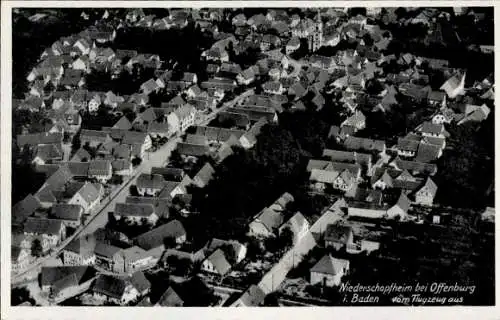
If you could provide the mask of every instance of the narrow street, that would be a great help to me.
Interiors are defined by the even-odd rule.
[[[60,252],[74,239],[80,236],[91,234],[100,228],[105,226],[108,220],[108,212],[113,212],[116,203],[125,202],[126,198],[129,194],[129,187],[136,184],[138,176],[142,173],[149,173],[152,167],[162,167],[167,163],[171,153],[182,139],[176,136],[170,139],[168,142],[155,152],[148,152],[140,165],[136,168],[132,177],[126,181],[112,194],[103,199],[101,203],[94,212],[95,212],[83,227],[78,230],[72,235],[64,240],[59,246],[53,249],[50,255],[40,258],[33,264],[19,273],[12,275],[11,282],[14,284],[37,276],[40,266],[45,265],[51,261],[55,261]],[[219,108],[208,116],[204,120],[194,125],[206,125],[215,118],[218,113],[238,103],[253,93],[253,89],[249,89],[244,92],[230,101],[225,103]]]

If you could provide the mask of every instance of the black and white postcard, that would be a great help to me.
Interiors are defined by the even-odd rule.
[[[8,189],[2,189],[2,232],[8,240],[2,243],[2,268],[6,268],[4,286],[10,283],[5,304],[36,314],[38,307],[87,307],[71,309],[75,315],[95,307],[330,307],[410,307],[491,307],[495,305],[495,84],[494,6],[490,3],[420,6],[418,2],[387,5],[371,2],[353,6],[348,3],[254,3],[235,6],[228,2],[169,3],[127,2],[92,3],[74,7],[67,1],[52,3],[3,3],[2,47],[7,46],[7,88],[2,80],[2,175]]]

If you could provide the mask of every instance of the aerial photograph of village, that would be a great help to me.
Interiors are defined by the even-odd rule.
[[[242,8],[13,8],[12,15],[12,186],[10,284],[11,306],[264,307],[311,306],[489,306],[495,305],[494,50],[494,7],[267,7]]]

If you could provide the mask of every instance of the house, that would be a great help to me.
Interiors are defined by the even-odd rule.
[[[342,126],[351,126],[357,129],[357,130],[361,130],[365,128],[366,124],[366,118],[364,114],[360,111],[356,110],[354,114],[346,119],[341,125]]]
[[[320,284],[323,286],[331,287],[340,285],[342,277],[348,273],[350,264],[348,260],[335,258],[329,255],[324,255],[310,270],[310,281],[311,285]]]
[[[288,228],[292,232],[293,238],[293,244],[297,243],[306,235],[309,230],[310,225],[307,219],[300,212],[296,212],[290,219],[280,226],[278,231],[280,235],[283,230]]]
[[[269,81],[263,84],[263,89],[265,93],[274,94],[282,94],[284,93],[284,89],[282,84],[280,83],[282,82],[274,81]]]
[[[120,203],[116,203],[114,212],[113,212],[115,219],[119,220],[123,219],[129,223],[134,222],[138,224],[142,224],[145,220],[148,224],[153,225],[156,223],[159,217],[155,212],[155,207],[151,204],[142,204]]]
[[[42,165],[47,164],[54,163],[63,159],[63,153],[61,145],[51,144],[46,145],[38,145],[36,148],[36,152],[32,162],[37,165]]]
[[[127,144],[132,146],[132,156],[138,157],[140,158],[144,158],[145,152],[150,149],[151,149],[152,145],[152,141],[150,136],[144,132],[126,131],[121,141],[122,144]]]
[[[214,238],[208,242],[204,248],[205,256],[212,253],[218,249],[222,249],[225,254],[228,248],[231,248],[234,254],[233,261],[229,260],[228,261],[231,265],[239,263],[245,259],[247,252],[247,247],[237,241],[233,240],[223,240]]]
[[[42,218],[28,217],[24,225],[23,231],[26,236],[40,236],[47,241],[50,247],[54,247],[64,240],[66,231],[63,223],[59,220]]]
[[[384,140],[376,140],[372,139],[349,136],[344,141],[344,146],[349,150],[359,150],[372,151],[376,151],[380,153],[385,153],[386,148]]]
[[[459,73],[452,76],[452,77],[445,81],[445,82],[440,88],[440,90],[444,90],[449,98],[452,99],[456,98],[457,96],[462,95],[465,93],[464,87],[465,83],[465,75],[466,77],[465,71],[463,74]]]
[[[86,181],[83,185],[79,185],[75,193],[71,196],[67,202],[69,204],[74,204],[79,205],[83,207],[85,213],[89,213],[99,204],[103,194],[103,186],[100,184],[94,184]]]
[[[233,302],[230,306],[235,307],[253,307],[260,306],[264,301],[266,295],[265,293],[259,286],[252,284],[237,300]]]
[[[202,57],[205,57],[207,61],[211,61],[228,62],[229,60],[229,56],[226,50],[222,49],[218,47],[215,47],[210,49],[203,52],[202,53]]]
[[[65,227],[69,227],[76,228],[80,226],[82,221],[81,220],[83,213],[83,208],[79,205],[59,203],[54,205],[51,209],[50,215],[51,219],[56,219],[62,221]]]
[[[166,307],[181,307],[184,305],[184,301],[171,286],[169,286],[159,299],[155,306]]]
[[[133,171],[133,167],[132,162],[127,159],[116,159],[111,162],[112,170],[113,170],[113,174],[121,176],[128,176],[132,175]]]
[[[209,147],[205,145],[192,144],[186,143],[178,143],[177,146],[177,151],[182,155],[188,157],[200,157],[206,155],[209,151]]]
[[[209,183],[213,176],[215,172],[214,168],[207,162],[198,172],[193,178],[193,184],[199,187],[199,188],[203,188]]]
[[[437,170],[437,166],[434,164],[424,163],[416,161],[412,161],[404,160],[398,157],[392,161],[388,164],[392,167],[399,170],[406,170],[412,174],[417,175],[432,176],[436,174]]]
[[[143,197],[145,194],[155,196],[163,189],[165,185],[165,181],[162,175],[154,174],[150,174],[142,173],[137,179],[136,184],[138,192]]]
[[[416,140],[403,138],[398,138],[398,142],[395,148],[400,156],[409,157],[413,157],[415,156],[420,144],[420,139]]]
[[[481,122],[485,120],[486,120],[490,113],[491,109],[484,104],[483,104],[472,112],[468,114],[463,118],[456,123],[460,125],[467,122]]]
[[[74,239],[63,249],[62,254],[62,260],[64,265],[77,266],[94,265],[96,261],[96,257],[94,251],[96,244],[96,239],[94,235],[86,235]]]
[[[47,267],[45,266],[41,268],[40,277],[40,283],[42,291],[49,294],[50,298],[68,298],[77,294],[82,291],[89,288],[95,277],[97,271],[93,268],[88,266],[65,266]]]
[[[300,39],[297,37],[292,37],[289,41],[286,46],[286,54],[288,55],[294,52],[299,49],[300,45]]]
[[[185,104],[173,112],[177,118],[178,119],[179,127],[178,131],[179,130],[183,133],[186,129],[194,124],[196,113],[196,108],[189,104]],[[169,119],[167,115],[167,122],[168,120]]]
[[[396,203],[387,210],[387,217],[390,218],[394,218],[399,217],[399,219],[404,219],[407,215],[408,211],[410,207],[410,201],[404,192],[405,191],[402,191]]]
[[[428,177],[425,182],[423,186],[419,188],[415,194],[415,203],[418,204],[426,206],[431,206],[433,205],[433,201],[437,191],[437,186],[434,182],[430,177]]]
[[[98,276],[92,288],[95,297],[105,297],[108,301],[116,303],[120,305],[125,305],[148,293],[151,286],[151,283],[147,280],[142,272],[137,272],[127,278],[120,278],[109,275],[102,274]]]
[[[111,142],[112,140],[108,132],[95,130],[82,129],[80,133],[80,140],[82,145],[86,145],[87,144],[87,142],[90,147],[95,148],[101,144],[103,144]]]
[[[89,178],[94,179],[101,183],[105,183],[111,179],[113,171],[112,168],[111,161],[109,160],[94,160],[89,162],[88,176]]]
[[[355,163],[360,165],[366,173],[370,174],[372,167],[372,156],[371,154],[355,152],[351,151],[345,151],[328,149],[324,149],[322,156],[323,158],[327,158],[331,161],[336,162]]]
[[[215,274],[219,276],[223,276],[227,274],[231,269],[231,264],[228,262],[222,249],[218,248],[203,261],[201,266],[201,270],[210,273]]]
[[[353,231],[351,227],[346,225],[333,224],[329,224],[326,229],[324,237],[325,247],[332,247],[337,250],[341,250],[342,248],[346,248],[354,242],[354,236]]]
[[[287,204],[293,202],[294,198],[288,193],[284,193],[278,200],[269,207],[265,208],[260,212],[256,215],[249,225],[249,235],[262,238],[267,238],[275,236],[275,231],[282,225],[284,221],[283,212],[286,208]]]
[[[431,90],[432,91],[429,91],[428,97],[427,99],[429,104],[434,106],[445,107],[446,105],[446,93],[442,91],[437,91]]]
[[[384,205],[375,204],[363,201],[349,201],[347,210],[349,217],[362,217],[372,219],[381,219],[387,217],[387,211],[388,207]]]
[[[124,262],[123,257],[120,253],[121,248],[108,244],[101,242],[97,242],[94,249],[95,259],[95,264],[100,267],[115,272],[124,272]]]
[[[11,246],[11,269],[12,271],[17,272],[25,269],[30,263],[30,257],[29,249],[22,248],[14,246]]]
[[[136,246],[134,246],[124,249],[122,249],[120,253],[123,257],[124,263],[124,272],[130,273],[150,267],[157,263],[159,260],[154,258],[152,253],[141,248]]]
[[[41,208],[41,204],[39,199],[31,194],[28,194],[25,198],[17,203],[12,207],[11,218],[11,222],[13,226],[20,225],[24,222],[27,217],[33,215],[37,209]]]
[[[44,133],[25,134],[21,135],[17,135],[17,143],[18,147],[22,149],[26,146],[32,147],[35,146],[51,144],[61,144],[63,136],[61,133],[48,133],[42,132]]]
[[[252,66],[248,68],[239,73],[236,77],[238,84],[243,85],[250,85],[255,79],[258,72],[254,66]]]
[[[433,123],[430,121],[425,121],[417,130],[425,137],[434,137],[445,138],[445,136],[446,132],[443,124],[437,124]]]
[[[166,238],[173,239],[176,244],[180,244],[184,243],[187,239],[186,231],[184,227],[180,221],[176,220],[172,220],[172,221],[151,230],[135,238],[134,239],[134,243],[138,246],[145,250],[149,250],[157,248],[164,248],[164,242]]]

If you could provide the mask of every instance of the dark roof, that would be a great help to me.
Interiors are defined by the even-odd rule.
[[[114,246],[104,243],[98,242],[95,247],[94,253],[95,251],[96,256],[102,256],[108,258],[113,258],[113,256],[121,250],[119,247]]]
[[[204,185],[208,184],[208,182],[212,179],[213,175],[215,172],[214,168],[208,163],[206,163],[198,172],[194,178],[193,178],[197,183],[201,182],[203,186]]]
[[[45,133],[38,133],[22,135],[17,135],[17,143],[19,147],[24,147],[22,146],[28,145],[32,146],[40,144],[52,144],[61,143],[63,139],[63,135],[60,133],[49,133],[43,132]]]
[[[425,143],[420,143],[418,149],[417,155],[415,159],[415,160],[421,162],[431,162],[437,160],[439,156],[441,151],[441,147],[436,145]]]
[[[154,206],[151,204],[143,204],[121,203],[116,203],[115,208],[114,214],[117,215],[127,217],[133,216],[136,217],[140,216],[141,217],[149,217],[150,215],[155,213]]]
[[[37,209],[41,207],[40,201],[35,197],[31,194],[28,194],[25,198],[13,206],[12,211],[12,217],[13,221],[20,222],[24,221],[25,218],[33,214]]]
[[[146,278],[143,272],[139,271],[134,273],[133,273],[130,278],[130,282],[140,293],[146,290],[150,289],[151,285],[150,281]]]
[[[56,204],[52,207],[51,212],[51,216],[55,218],[55,219],[68,220],[72,220],[77,221],[80,219],[83,212],[83,208],[79,205],[69,204]]]
[[[44,234],[51,235],[58,235],[62,228],[62,223],[60,220],[40,218],[36,218],[28,217],[24,226],[24,233],[31,233],[40,235]]]
[[[78,285],[89,280],[95,276],[95,271],[92,267],[86,266],[61,266],[51,267],[43,266],[41,269],[41,286],[54,285],[56,281],[58,281],[72,275],[76,278]]]
[[[375,150],[381,152],[385,149],[385,142],[382,140],[376,140],[372,139],[364,138],[350,136],[345,139],[344,144],[346,148],[354,150]]]
[[[164,183],[165,181],[162,175],[156,174],[152,174],[142,173],[137,179],[137,180],[136,184],[138,188],[144,188],[161,189],[164,187]]]
[[[95,235],[92,234],[84,236],[72,240],[64,249],[65,250],[73,252],[82,255],[86,255],[94,252],[96,245],[96,240]]]
[[[265,293],[259,286],[255,285],[251,285],[241,296],[239,299],[245,306],[259,306],[264,300],[266,295]]]
[[[170,237],[174,237],[176,238],[186,234],[186,232],[181,222],[177,220],[173,220],[168,223],[154,229],[139,236],[134,239],[138,246],[146,250],[149,250],[163,245],[164,239]]]
[[[184,301],[180,297],[175,291],[172,287],[168,287],[168,288],[162,295],[157,303],[159,306],[168,307],[180,307],[184,305]]]
[[[178,143],[177,148],[178,152],[183,155],[196,156],[202,156],[208,153],[209,151],[208,147],[209,146],[184,143]]]
[[[325,240],[328,241],[343,242],[341,243],[346,244],[348,240],[348,236],[351,232],[352,234],[352,229],[350,226],[329,224],[327,227],[325,234]]]
[[[128,282],[124,279],[119,278],[109,275],[102,274],[97,277],[93,287],[93,291],[111,297],[119,299],[122,297],[128,284]]]
[[[184,170],[180,168],[174,168],[168,167],[164,168],[160,167],[153,167],[151,170],[151,174],[155,174],[163,176],[165,180],[172,181],[176,181],[180,182],[183,178],[185,174]]]

